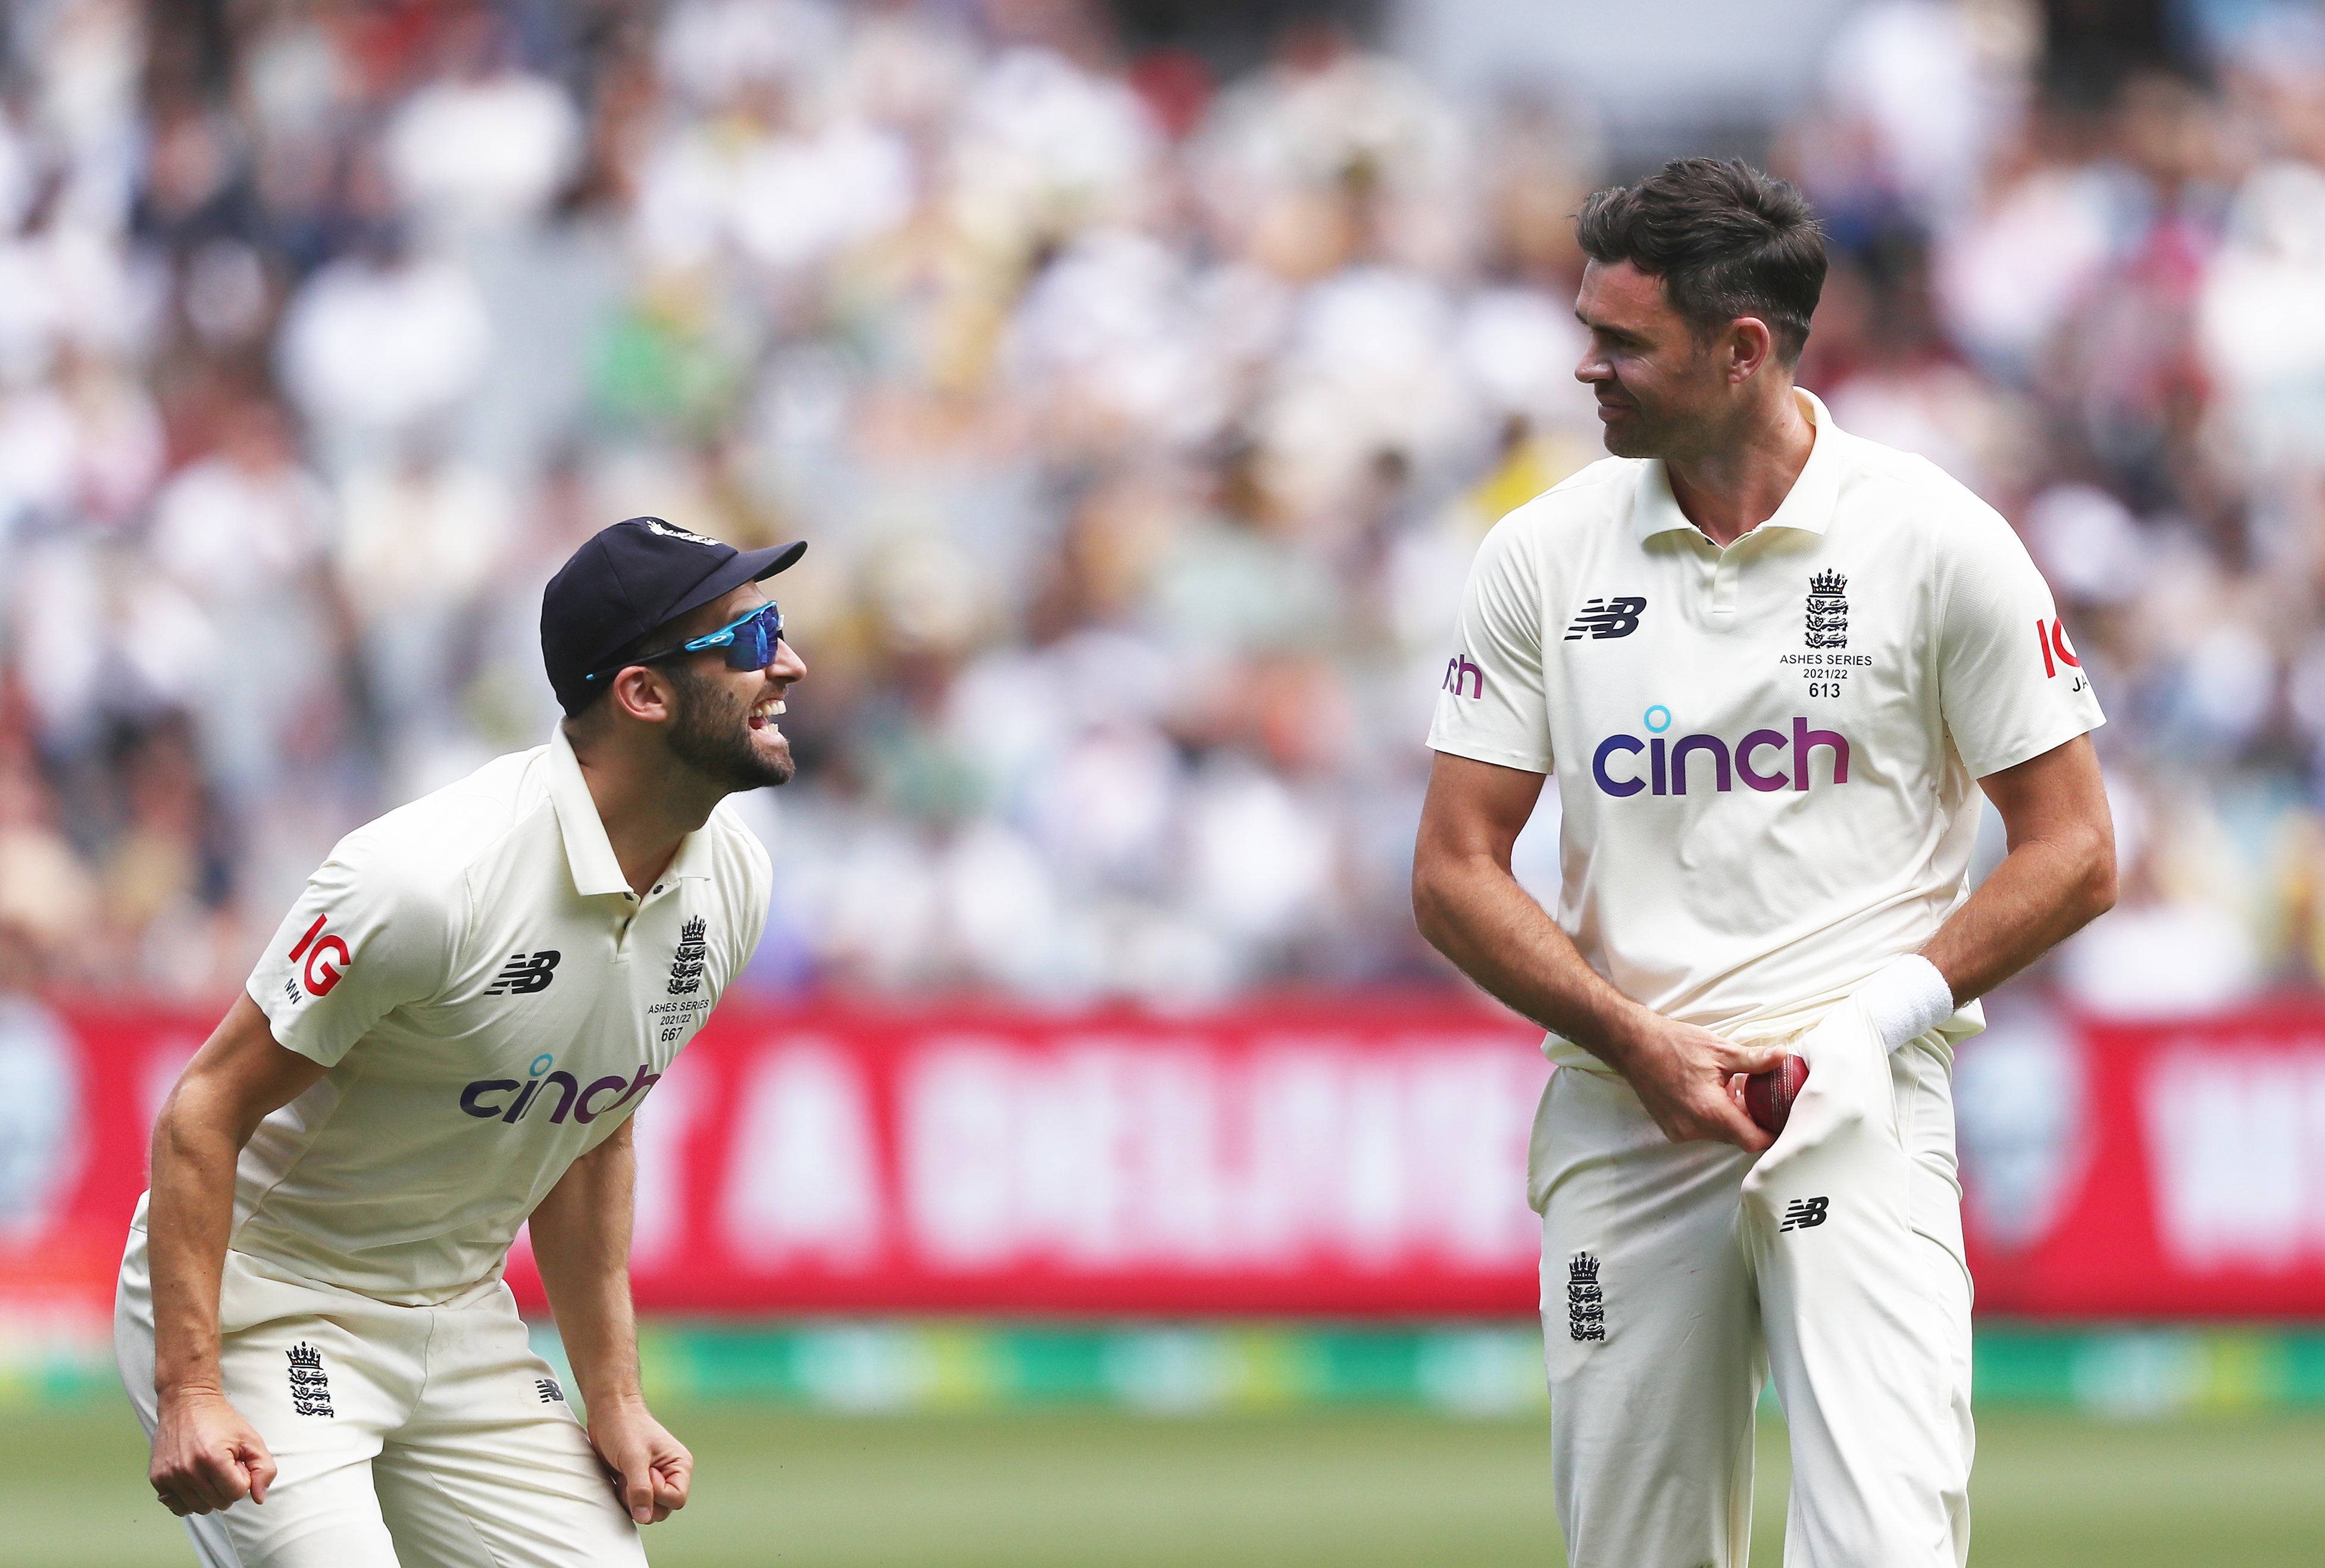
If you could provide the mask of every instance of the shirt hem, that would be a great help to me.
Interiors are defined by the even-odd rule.
[[[244,1266],[282,1285],[351,1296],[376,1305],[415,1310],[464,1306],[490,1294],[505,1285],[506,1252],[492,1271],[477,1279],[437,1286],[419,1285],[398,1285],[394,1294],[335,1278],[304,1260],[229,1242],[228,1253],[242,1259]]]

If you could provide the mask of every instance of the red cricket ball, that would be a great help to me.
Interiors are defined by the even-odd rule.
[[[1780,1135],[1786,1124],[1791,1109],[1809,1075],[1809,1065],[1801,1056],[1787,1054],[1775,1069],[1748,1076],[1745,1087],[1745,1107],[1755,1123],[1773,1136]]]

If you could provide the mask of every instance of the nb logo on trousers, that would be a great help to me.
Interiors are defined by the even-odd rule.
[[[1791,1200],[1788,1203],[1779,1229],[1780,1233],[1820,1226],[1827,1220],[1829,1201],[1826,1196]]]

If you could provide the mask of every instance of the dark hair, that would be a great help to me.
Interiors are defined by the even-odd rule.
[[[1696,157],[1673,160],[1636,186],[1605,189],[1589,196],[1577,217],[1577,238],[1585,255],[1602,264],[1630,263],[1642,273],[1660,278],[1673,309],[1702,332],[1713,331],[1741,316],[1755,316],[1769,325],[1783,363],[1794,363],[1804,346],[1827,270],[1823,236],[1811,206],[1796,188],[1737,161]]]
[[[696,613],[691,611],[662,624],[621,645],[608,657],[604,667],[608,675],[655,651],[666,650],[685,640],[684,626]],[[563,710],[567,720],[577,719],[598,708],[615,683],[607,678],[590,682],[581,688],[572,705]]]

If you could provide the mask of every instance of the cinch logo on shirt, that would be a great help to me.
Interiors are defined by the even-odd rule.
[[[1440,683],[1440,689],[1450,691],[1457,696],[1482,697],[1483,675],[1482,668],[1464,654],[1449,660],[1445,675]]]
[[[1820,747],[1831,753],[1831,781],[1839,785],[1849,781],[1849,742],[1837,731],[1811,728],[1805,717],[1793,718],[1790,738],[1774,729],[1755,729],[1732,747],[1716,735],[1692,734],[1669,741],[1656,731],[1655,716],[1662,715],[1661,729],[1671,727],[1670,711],[1660,705],[1648,709],[1644,721],[1652,734],[1648,740],[1622,733],[1601,741],[1592,758],[1591,775],[1604,793],[1627,798],[1646,790],[1656,795],[1688,793],[1690,765],[1704,759],[1695,769],[1699,781],[1708,778],[1714,792],[1729,792],[1738,775],[1748,789],[1765,793],[1790,788],[1803,792],[1811,787],[1811,754]],[[1646,776],[1617,777],[1610,771],[1620,754],[1641,755],[1646,756]],[[1765,771],[1763,764],[1771,751],[1777,753],[1776,772]],[[1790,773],[1783,772],[1785,748],[1789,748]]]
[[[464,1087],[459,1099],[459,1109],[472,1117],[514,1124],[526,1115],[542,1089],[554,1087],[560,1089],[557,1105],[549,1120],[562,1124],[570,1113],[578,1123],[587,1124],[619,1108],[633,1098],[649,1090],[662,1077],[643,1062],[632,1079],[616,1074],[597,1079],[583,1088],[572,1075],[562,1071],[548,1072],[554,1057],[546,1053],[535,1058],[529,1067],[529,1081],[498,1080],[474,1081]],[[592,1101],[618,1090],[618,1096],[604,1105],[593,1105]]]

